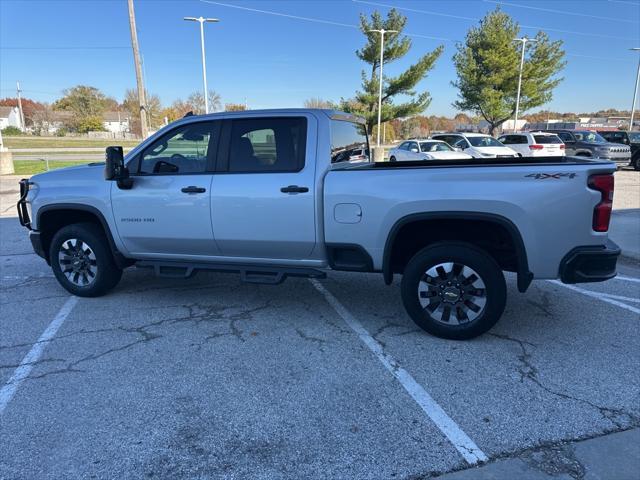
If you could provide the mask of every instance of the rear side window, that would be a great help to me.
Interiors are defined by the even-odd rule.
[[[343,162],[362,155],[363,153],[358,151],[362,150],[365,157],[370,158],[369,151],[369,144],[365,125],[348,121],[338,120],[331,120],[331,163]],[[406,150],[406,145],[404,146],[399,147]]]
[[[537,144],[561,144],[562,140],[556,135],[534,135],[534,139]]]
[[[299,171],[304,167],[307,123],[304,117],[290,117],[285,118],[260,118],[232,120],[228,172],[292,172]]]
[[[565,142],[573,142],[575,141],[573,136],[570,133],[566,132],[560,132],[556,135],[558,135],[560,139],[561,139]]]

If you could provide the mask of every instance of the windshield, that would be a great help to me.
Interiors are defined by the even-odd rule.
[[[628,135],[630,142],[635,143],[640,143],[640,132],[629,132]]]
[[[443,142],[420,142],[420,148],[422,152],[428,152],[449,151],[454,151],[450,146]]]
[[[495,139],[491,137],[487,136],[470,136],[466,138],[472,146],[477,147],[504,147],[504,145]]]
[[[603,137],[598,134],[594,132],[588,131],[577,131],[573,132],[575,137],[579,141],[593,143],[605,143],[607,142]]]

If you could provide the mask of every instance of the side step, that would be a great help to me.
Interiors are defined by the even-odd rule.
[[[204,270],[221,272],[240,273],[241,281],[248,283],[276,285],[281,283],[289,276],[293,277],[326,278],[326,273],[317,269],[282,266],[253,265],[212,263],[190,263],[163,261],[140,260],[134,264],[139,268],[152,268],[157,276],[172,278],[190,278],[199,271]]]

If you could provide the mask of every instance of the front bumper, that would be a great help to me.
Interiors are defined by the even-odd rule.
[[[29,233],[29,238],[33,248],[34,252],[39,256],[48,261],[49,261],[43,246],[41,235],[41,233],[37,231],[31,230]]]
[[[588,246],[578,247],[570,251],[562,260],[560,266],[560,277],[562,282],[567,284],[597,282],[605,281],[615,277],[617,273],[616,268],[617,259],[621,252],[620,248],[613,242],[608,239],[605,245]]]

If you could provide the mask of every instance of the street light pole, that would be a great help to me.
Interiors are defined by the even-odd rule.
[[[535,42],[536,40],[528,38],[525,36],[521,38],[515,38],[514,41],[518,41],[522,43],[521,60],[520,59],[519,77],[517,91],[516,106],[515,113],[514,126],[513,131],[515,132],[517,129],[517,123],[518,119],[521,88],[523,70],[524,62],[525,48],[527,42]]]
[[[203,83],[204,93],[205,113],[209,113],[208,91],[206,73],[205,43],[204,42],[204,28],[203,26],[205,22],[211,22],[209,23],[219,22],[219,19],[211,18],[205,18],[201,16],[199,17],[184,17],[184,20],[189,21],[194,21],[199,22],[200,26],[201,50]]]
[[[639,58],[637,75],[636,80],[634,92],[632,105],[631,112],[629,131],[633,131],[633,124],[635,107],[638,89],[640,82],[640,58]],[[640,51],[640,47],[636,47],[629,50],[636,51]]]
[[[384,37],[385,33],[397,33],[396,30],[374,29],[368,31],[380,33],[381,37],[380,46],[380,61],[379,84],[378,113],[377,118],[377,141],[376,143],[377,147],[380,147],[381,119],[382,92],[383,80],[383,67],[384,45]]]

